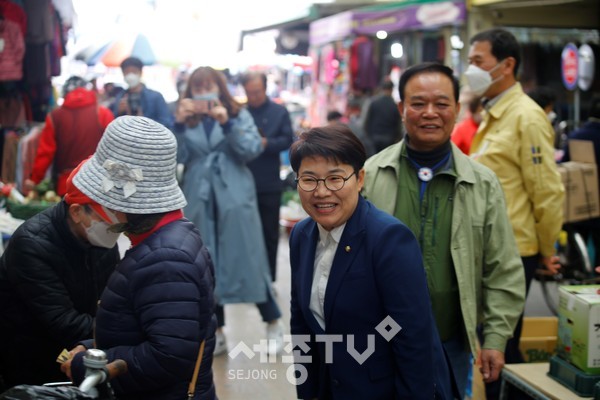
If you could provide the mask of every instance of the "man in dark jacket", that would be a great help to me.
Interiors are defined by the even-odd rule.
[[[280,153],[288,149],[293,140],[293,130],[289,114],[286,108],[270,100],[266,94],[267,79],[264,73],[248,73],[241,80],[248,99],[248,109],[252,116],[262,138],[263,153],[247,164],[254,176],[256,186],[258,203],[264,238],[267,250],[272,281],[276,281],[276,260],[279,235],[279,213],[283,184],[280,178]]]
[[[7,388],[19,384],[38,384],[65,380],[55,359],[64,348],[69,349],[80,340],[90,337],[93,331],[93,322],[98,300],[119,258],[117,243],[118,234],[107,232],[106,213],[101,207],[86,196],[73,194],[79,191],[67,179],[67,195],[64,201],[29,219],[16,230],[0,260],[0,372]]]
[[[381,86],[381,93],[372,100],[369,104],[364,124],[364,128],[367,135],[373,144],[376,153],[397,142],[402,138],[402,132],[401,117],[396,102],[392,96],[394,85],[392,81],[384,81]]]
[[[143,65],[142,61],[135,57],[128,57],[121,64],[121,69],[128,89],[116,96],[111,108],[115,117],[126,115],[144,116],[154,120],[164,125],[168,128],[172,128],[174,123],[173,116],[164,98],[160,92],[148,88],[143,84],[141,80]]]

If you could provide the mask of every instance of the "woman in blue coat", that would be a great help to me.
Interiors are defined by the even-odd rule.
[[[294,339],[301,339],[306,344],[298,346],[305,358],[297,358],[296,371],[298,397],[302,399],[363,399],[378,400],[401,399],[452,399],[452,385],[448,366],[433,319],[425,273],[417,240],[409,229],[398,220],[379,210],[359,195],[364,179],[365,149],[359,140],[345,125],[337,125],[310,129],[290,149],[291,166],[297,175],[298,191],[303,207],[310,217],[295,225],[290,237],[290,256],[292,272],[291,331]]]
[[[253,176],[246,163],[255,158],[263,151],[262,140],[249,112],[238,104],[229,93],[224,75],[209,67],[199,67],[190,75],[186,91],[177,108],[175,130],[179,145],[177,160],[185,166],[182,189],[189,202],[184,214],[199,227],[215,264],[216,274],[217,317],[219,325],[215,354],[223,354],[227,349],[222,329],[225,323],[222,305],[234,303],[256,303],[263,319],[267,324],[267,336],[270,352],[278,353],[283,349],[281,313],[271,291],[269,266],[262,231]]]

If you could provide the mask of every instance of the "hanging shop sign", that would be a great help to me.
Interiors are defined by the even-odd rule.
[[[433,27],[462,22],[465,18],[466,12],[464,1],[444,1],[446,2],[433,3],[410,7],[404,9],[376,12],[356,13],[353,20],[353,29],[356,34],[374,34],[378,31],[383,30],[389,32],[395,32],[408,29]]]
[[[309,26],[309,41],[310,45],[322,45],[333,41],[342,39],[350,35],[352,31],[352,25],[353,11],[348,11],[337,14],[311,22]]]
[[[571,90],[576,89],[578,81],[578,50],[576,46],[572,43],[568,43],[563,49],[561,57],[561,70],[563,83],[566,89]]]
[[[316,46],[348,37],[352,35],[373,35],[379,31],[396,32],[412,29],[424,29],[433,28],[445,25],[460,25],[466,20],[466,8],[464,0],[453,0],[451,1],[439,1],[400,3],[394,6],[389,5],[349,11],[315,21],[310,24],[310,45]]]
[[[590,89],[594,80],[595,68],[595,58],[593,50],[588,44],[584,44],[579,47],[578,54],[578,85],[581,90],[586,91]]]

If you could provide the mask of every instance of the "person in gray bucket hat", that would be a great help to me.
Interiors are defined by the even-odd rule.
[[[90,162],[85,164],[74,178],[74,184],[95,201],[117,211],[134,214],[150,214],[167,212],[180,209],[188,204],[179,187],[176,177],[177,142],[173,134],[167,128],[144,117],[121,117],[108,126]]]
[[[195,225],[183,217],[182,209],[187,203],[176,181],[176,139],[170,130],[148,118],[133,116],[124,116],[116,119],[108,126],[93,156],[81,164],[73,179],[74,185],[83,193],[105,208],[109,230],[126,233],[132,244],[110,279],[101,297],[96,317],[95,339],[82,342],[70,351],[72,358],[60,367],[74,382],[80,383],[85,373],[83,362],[84,350],[94,347],[105,351],[109,362],[119,358],[127,362],[128,372],[112,380],[111,384],[118,398],[180,399],[187,395],[189,383],[196,378],[195,367],[200,362],[193,398],[216,399],[211,367],[215,342],[216,318],[214,312],[214,267],[207,249]]]

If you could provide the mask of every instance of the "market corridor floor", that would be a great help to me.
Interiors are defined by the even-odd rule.
[[[287,370],[292,364],[288,362],[283,362],[281,355],[274,360],[262,360],[259,351],[254,352],[254,346],[260,346],[260,341],[266,339],[266,325],[262,320],[255,304],[235,304],[225,306],[226,324],[224,331],[227,339],[229,353],[215,357],[213,363],[213,374],[219,400],[250,400],[254,399],[269,400],[279,400],[296,399],[295,387],[287,380]],[[276,298],[283,315],[284,330],[285,334],[289,334],[290,282],[290,272],[288,238],[286,234],[282,234],[279,241],[277,263],[277,275],[278,279],[275,284]],[[236,346],[251,350],[249,354],[241,353],[231,358],[232,352]],[[290,354],[284,350],[283,357]]]

